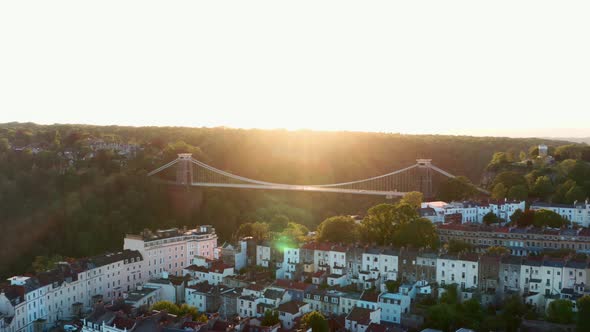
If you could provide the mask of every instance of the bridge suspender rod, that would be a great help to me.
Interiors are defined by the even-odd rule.
[[[148,176],[151,176],[158,173],[163,170],[169,167],[174,165],[175,164],[179,161],[179,159],[175,159],[167,164],[160,167],[155,170],[151,171],[153,172],[148,173]]]
[[[197,165],[219,174],[241,181],[263,185],[274,186],[293,186],[289,184],[274,183],[256,180],[251,179],[247,178],[223,171],[203,163],[197,160],[193,159],[191,161]],[[366,179],[348,182],[332,184],[306,185],[304,186],[315,187],[334,187],[365,182],[372,180],[383,178],[392,175],[399,174],[419,166],[416,164],[387,174]]]

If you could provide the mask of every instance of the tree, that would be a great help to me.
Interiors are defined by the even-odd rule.
[[[275,310],[271,311],[272,310],[266,310],[262,320],[261,325],[266,327],[273,326],[280,323],[278,311]]]
[[[463,321],[462,313],[460,311],[461,307],[459,303],[459,295],[456,283],[455,284],[447,285],[440,288],[441,294],[439,299],[439,303],[428,308],[428,312],[426,325],[430,327],[447,331],[453,331],[461,325]]]
[[[577,326],[577,331],[590,331],[590,319],[587,318],[590,317],[590,296],[586,295],[578,299],[577,304],[578,313]]]
[[[178,315],[180,310],[178,306],[175,304],[169,301],[160,301],[155,303],[154,303],[151,309],[154,310],[161,311],[165,311],[169,313],[174,315]]]
[[[492,198],[498,200],[502,200],[507,197],[507,194],[508,190],[504,184],[503,183],[499,183],[494,186],[491,194]]]
[[[534,194],[538,197],[542,199],[547,199],[554,191],[554,187],[551,180],[548,176],[541,176],[536,179],[536,180],[532,190]]]
[[[390,293],[397,293],[401,284],[401,281],[395,280],[389,280],[385,282],[387,290]]]
[[[314,332],[328,332],[329,328],[328,323],[324,316],[320,312],[316,311],[311,312],[306,314],[301,318],[301,323],[305,330],[310,329]]]
[[[270,228],[269,224],[260,222],[256,222],[252,223],[245,223],[240,225],[237,232],[237,237],[245,237],[250,236],[257,240],[265,240],[269,238],[270,232]]]
[[[383,245],[387,243],[390,243],[394,236],[399,224],[395,217],[395,212],[396,206],[391,204],[380,204],[370,208],[367,212],[367,214],[363,220],[362,224],[363,234],[366,242],[375,242],[378,244]]]
[[[416,210],[411,206],[405,203],[400,203],[396,205],[388,204],[379,204],[370,208],[362,223],[362,231],[365,242],[375,242],[380,245],[391,244],[393,240],[400,239],[397,236],[401,226],[417,220],[420,218]],[[424,224],[414,226],[423,227],[422,230],[427,231],[428,226]]]
[[[566,224],[566,220],[558,214],[554,212],[549,210],[542,209],[535,212],[534,216],[534,220],[533,222],[536,227],[544,227],[559,228]]]
[[[5,152],[9,150],[10,146],[8,139],[4,138],[0,138],[0,152]]]
[[[493,255],[500,255],[510,254],[510,250],[505,247],[499,246],[491,246],[486,249],[486,253]]]
[[[461,304],[461,314],[463,322],[463,326],[472,329],[476,330],[480,330],[480,325],[484,318],[484,313],[480,304],[478,300],[473,298],[466,301]]]
[[[500,221],[496,214],[490,211],[483,217],[483,222],[487,225],[491,225],[491,224],[500,222]]]
[[[526,180],[521,173],[513,171],[505,171],[498,174],[494,179],[492,183],[492,189],[496,186],[501,183],[508,189],[512,188],[513,186],[522,185],[526,185]]]
[[[59,255],[54,255],[50,257],[46,256],[39,256],[35,257],[35,259],[32,264],[33,270],[36,272],[42,272],[50,270],[54,268],[58,262],[63,261],[63,257]]]
[[[187,304],[183,304],[179,306],[169,301],[161,301],[154,303],[151,309],[159,311],[165,311],[171,314],[183,317],[189,315],[193,320],[203,322],[207,322],[207,318],[204,314],[199,314],[198,309]]]
[[[428,307],[428,313],[426,322],[426,326],[444,331],[455,331],[460,325],[460,321],[461,317],[457,311],[456,306],[443,303]]]
[[[404,195],[401,201],[402,203],[406,203],[413,207],[417,209],[421,207],[421,204],[423,200],[423,195],[421,192],[414,191],[410,192],[409,192]]]
[[[578,202],[582,202],[585,200],[586,196],[584,191],[582,187],[576,185],[569,189],[565,196],[566,203],[567,202],[571,204],[572,204],[577,201]]]
[[[567,197],[566,196],[569,191],[576,186],[576,182],[570,179],[569,179],[564,182],[558,185],[557,186],[554,194],[552,198],[552,201],[559,203],[568,203]],[[570,201],[569,203],[571,203],[574,201]]]
[[[417,219],[400,225],[396,233],[396,244],[400,246],[411,246],[417,248],[435,248],[438,244],[438,236],[435,228],[431,221],[425,218],[419,218]]]
[[[517,221],[517,226],[522,228],[527,227],[533,225],[535,217],[535,211],[533,210],[525,210],[522,215]]]
[[[526,186],[527,185],[515,185],[510,188],[507,193],[507,198],[512,200],[521,201],[526,200],[528,197],[528,190]]]
[[[581,159],[582,155],[582,146],[580,145],[568,144],[570,145],[564,145],[556,147],[554,152],[554,156],[557,161],[560,161],[568,159]]]
[[[317,227],[317,237],[319,241],[324,241],[340,243],[340,242],[347,243],[354,243],[358,238],[359,234],[358,229],[359,227],[351,217],[347,216],[335,216],[325,220]]]
[[[198,310],[196,307],[190,306],[187,304],[183,304],[178,307],[178,311],[177,315],[180,316],[190,316],[193,320],[201,322],[207,322],[207,317],[203,314],[199,314]]]
[[[504,152],[495,152],[491,160],[487,167],[487,170],[492,171],[497,171],[505,166],[510,163],[508,155]]]
[[[308,233],[309,233],[309,229],[305,226],[301,224],[298,224],[293,222],[289,222],[286,228],[281,232],[281,236],[291,239],[294,243],[300,243],[305,241]]]
[[[571,301],[566,299],[559,299],[551,302],[548,307],[547,312],[547,320],[554,323],[563,324],[568,324],[572,323],[574,318],[573,305]]]
[[[523,211],[521,209],[517,209],[510,217],[511,224],[513,225],[517,225],[519,220],[521,219],[523,215]]]
[[[471,244],[463,241],[457,240],[451,240],[446,244],[447,248],[447,251],[451,254],[457,254],[466,252],[470,252],[474,251],[474,246]]]
[[[527,312],[527,307],[516,294],[510,298],[506,299],[502,308],[499,319],[505,322],[506,331],[512,332],[516,332],[519,328],[523,317]]]
[[[455,178],[449,178],[441,183],[437,195],[438,199],[445,201],[458,201],[472,198],[476,193],[476,188],[467,177],[459,176]]]

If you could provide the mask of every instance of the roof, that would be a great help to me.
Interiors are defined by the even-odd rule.
[[[206,273],[210,271],[205,267],[203,266],[191,265],[184,268],[185,269],[191,271],[200,272],[204,272]]]
[[[443,208],[449,204],[443,201],[434,201],[432,202],[425,202],[421,204],[424,208],[430,207],[439,208]]]
[[[227,269],[231,268],[233,267],[229,265],[224,263],[221,261],[213,261],[215,262],[211,263],[210,271],[216,273],[222,273]]]
[[[378,302],[379,293],[371,291],[363,291],[360,299],[361,301],[374,302]]]
[[[577,208],[584,208],[584,202],[581,202],[574,205],[575,204],[565,204],[555,203],[539,202],[535,202],[531,204],[531,208],[535,207],[540,208],[568,208],[572,209]]]
[[[246,289],[260,292],[264,290],[265,286],[261,284],[252,283],[245,287],[245,289]]]
[[[110,323],[116,316],[115,312],[108,310],[106,310],[104,306],[100,305],[99,304],[87,318],[86,316],[86,320],[95,324]]]
[[[278,290],[274,289],[268,289],[264,292],[263,296],[266,298],[271,299],[281,299],[285,293],[285,291]]]
[[[110,325],[115,327],[119,329],[125,329],[129,330],[135,326],[136,322],[134,319],[132,319],[120,316],[117,316]]]
[[[374,247],[372,248],[370,248],[366,249],[364,253],[367,254],[377,255],[381,254],[382,250],[382,249]]]
[[[350,313],[346,316],[346,320],[354,321],[358,323],[363,325],[367,325],[371,322],[370,318],[370,314],[374,311],[373,310],[365,308],[358,307],[354,307]]]
[[[392,332],[405,331],[405,330],[397,326],[390,324],[381,324],[371,323],[367,328],[365,332]]]
[[[584,261],[573,260],[569,260],[566,264],[565,267],[570,268],[580,269],[584,269],[588,267],[589,266],[588,262]]]
[[[208,293],[212,291],[214,287],[215,286],[211,285],[207,282],[202,282],[186,287],[189,289],[195,290],[196,292],[203,293]]]
[[[541,266],[543,262],[542,259],[542,257],[529,256],[527,257],[526,257],[523,263],[523,265],[534,266]]]
[[[132,259],[137,260],[144,260],[140,252],[135,250],[124,250],[116,253],[108,253],[101,255],[95,256],[88,259],[88,261],[96,267],[104,266],[107,265],[112,264],[116,262],[128,260]]]
[[[135,302],[156,291],[157,289],[142,287],[141,289],[137,289],[129,292],[128,291],[126,301],[131,302]]]
[[[157,230],[155,231],[145,230],[138,235],[132,235],[128,234],[126,237],[143,239],[146,242],[183,236],[184,235],[196,235],[215,234],[215,229],[210,225],[201,225],[194,229],[188,230],[182,230],[177,228],[173,228],[164,230]]]
[[[280,312],[286,312],[292,314],[296,314],[298,313],[300,308],[306,305],[306,303],[299,301],[290,301],[279,305],[278,310]]]
[[[560,267],[560,268],[564,266],[565,265],[565,261],[563,260],[545,260],[543,263],[544,266],[555,267]]]
[[[298,282],[285,279],[277,279],[274,284],[275,287],[280,287],[280,288],[297,290],[304,291],[309,287],[311,287],[311,285],[303,282]]]
[[[256,300],[257,298],[258,300],[258,298],[252,295],[243,295],[239,297],[239,299],[244,300],[250,301],[252,302]]]
[[[23,286],[19,286],[5,285],[7,286],[0,285],[0,293],[3,292],[8,299],[13,305],[13,306],[18,304],[24,301],[25,292],[25,288]]]
[[[193,265],[192,265],[185,267],[186,270],[198,272],[209,273],[222,273],[227,269],[232,268],[232,266],[226,264],[221,261],[214,261],[210,264],[209,268],[203,266]]]

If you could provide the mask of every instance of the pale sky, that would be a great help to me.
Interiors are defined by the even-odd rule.
[[[590,136],[590,1],[439,1],[193,1],[17,1],[0,1],[0,122],[75,123],[136,125],[223,126],[247,128],[269,128],[376,131],[390,132],[527,136]]]

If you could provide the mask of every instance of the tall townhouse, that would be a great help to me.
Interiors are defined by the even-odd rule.
[[[416,263],[418,252],[419,251],[411,248],[402,248],[399,253],[398,266],[399,264],[399,277],[402,281],[407,282],[414,283],[417,279],[417,267]]]
[[[300,258],[300,248],[284,248],[284,253],[282,270],[283,270],[285,279],[294,280],[298,279],[302,272],[302,266]]]
[[[479,279],[478,275],[479,271],[479,265],[478,258],[476,255],[466,254],[468,255],[454,256],[448,255],[442,256],[437,259],[437,281],[441,286],[453,284],[457,284],[459,290],[463,291],[465,290],[477,288],[479,284]]]
[[[165,230],[160,230],[153,232],[146,230],[139,235],[126,235],[124,242],[124,249],[135,250],[139,251],[143,256],[147,264],[147,272],[150,277],[156,277],[166,272],[172,275],[180,276],[184,267],[188,266],[193,258],[197,256],[210,259],[214,259],[215,248],[217,247],[217,236],[213,227],[208,225],[204,225],[191,230],[181,230],[176,228]]]
[[[436,282],[436,271],[437,261],[438,255],[433,252],[420,252],[416,257],[416,280],[425,280],[429,283],[433,283]]]
[[[586,261],[576,260],[572,260],[567,261],[564,267],[563,276],[563,285],[564,289],[571,291],[573,293],[580,293],[584,292],[590,283],[590,264]]]
[[[522,258],[517,256],[505,256],[501,258],[499,270],[499,284],[500,294],[505,298],[509,296],[521,293],[520,289],[521,285],[520,281],[521,279]]]

